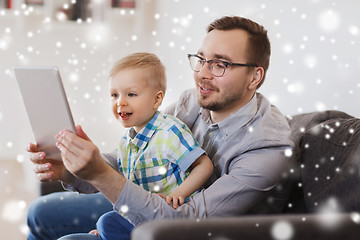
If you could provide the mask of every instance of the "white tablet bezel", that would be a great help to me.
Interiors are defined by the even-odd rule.
[[[14,67],[14,71],[26,110],[33,132],[39,150],[45,152],[49,159],[61,160],[60,152],[56,147],[56,141],[55,137],[58,132],[62,130],[68,130],[76,133],[75,127],[69,104],[66,96],[58,68],[54,66],[46,66],[42,67]]]

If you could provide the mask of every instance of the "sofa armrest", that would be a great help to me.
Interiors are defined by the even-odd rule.
[[[265,216],[261,215],[227,218],[212,218],[200,220],[190,219],[167,219],[149,222],[135,228],[131,236],[131,240],[166,240],[164,239],[179,240],[194,239],[199,240],[220,239],[233,240],[242,239],[240,240],[255,239],[290,239],[294,240],[313,239],[322,239],[326,240],[337,239],[358,239],[360,232],[360,215],[349,214],[343,214],[320,215],[312,214],[297,214],[269,215]]]
[[[40,196],[46,195],[51,193],[65,191],[62,185],[59,181],[56,181],[52,182],[40,182]]]

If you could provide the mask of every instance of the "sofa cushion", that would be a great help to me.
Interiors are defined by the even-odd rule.
[[[349,213],[345,214],[336,214],[336,223],[341,223],[334,227],[325,221],[322,216],[317,214],[259,215],[235,217],[227,217],[225,218],[215,217],[204,219],[165,219],[148,222],[136,227],[131,235],[131,240],[166,240],[170,239],[175,240],[211,240],[231,240],[278,239],[305,240],[309,239],[324,240],[336,240],[340,239],[353,240],[358,240],[360,233],[359,221],[357,221],[358,215]]]
[[[305,201],[308,210],[312,212],[317,211],[343,211],[348,212],[360,210],[360,203],[359,205],[360,194],[360,119],[356,118],[339,118],[329,120],[317,125],[306,132],[301,141],[301,154],[303,162],[301,172]]]
[[[308,210],[304,200],[301,165],[304,160],[302,154],[302,147],[300,143],[303,137],[309,130],[318,125],[326,121],[333,119],[349,119],[354,118],[344,112],[331,110],[332,111],[314,112],[308,113],[295,115],[287,118],[291,129],[291,138],[294,143],[292,158],[296,158],[292,161],[295,164],[292,166],[291,171],[288,175],[290,179],[288,184],[292,185],[292,191],[289,198],[289,203],[282,212],[291,213],[295,212],[297,213],[308,212]]]

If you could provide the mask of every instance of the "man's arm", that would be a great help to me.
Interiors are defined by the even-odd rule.
[[[235,216],[240,215],[256,208],[262,200],[264,200],[274,188],[281,180],[283,173],[287,172],[290,164],[290,159],[284,155],[284,151],[292,146],[285,145],[252,150],[242,154],[230,163],[227,172],[214,182],[211,186],[190,198],[190,200],[175,210],[166,203],[159,195],[148,192],[125,178],[119,173],[104,162],[99,151],[93,143],[88,139],[83,139],[69,132],[65,132],[59,140],[64,163],[69,171],[75,175],[89,182],[106,196],[114,205],[114,209],[119,212],[126,214],[127,218],[135,225],[151,220],[163,218],[179,218],[183,217],[202,218],[210,216]]]
[[[289,146],[270,148],[262,149],[245,153],[233,161],[228,173],[222,176],[214,182],[211,186],[192,197],[188,202],[179,207],[175,210],[156,194],[149,193],[129,181],[126,182],[117,201],[115,202],[114,207],[116,211],[123,213],[126,208],[126,218],[135,225],[156,219],[167,218],[201,218],[213,216],[237,216],[246,213],[252,209],[269,195],[269,194],[281,180],[283,173],[287,172],[290,164],[290,158],[285,157],[284,152]]]
[[[125,184],[126,178],[105,162],[97,146],[93,143],[80,126],[76,126],[77,135],[68,131],[62,131],[56,135],[57,142],[56,145],[60,151],[64,166],[65,166],[68,171],[78,178],[88,182],[97,189],[103,193],[103,194],[110,202],[115,203]]]

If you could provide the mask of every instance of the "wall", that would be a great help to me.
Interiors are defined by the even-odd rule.
[[[20,8],[17,12],[0,10],[0,131],[0,157],[13,157],[21,154],[26,143],[33,139],[30,127],[12,71],[13,65],[57,65],[60,69],[76,122],[83,125],[96,142],[106,151],[113,149],[118,138],[112,129],[123,131],[113,120],[109,110],[106,81],[106,73],[111,63],[116,59],[134,51],[152,51],[160,56],[167,68],[169,87],[164,105],[176,100],[182,90],[193,86],[192,75],[187,62],[186,53],[197,51],[205,34],[205,26],[215,18],[225,15],[242,15],[253,19],[264,25],[268,30],[272,45],[272,59],[266,82],[260,90],[264,94],[287,115],[317,110],[340,109],[359,117],[360,111],[353,105],[358,99],[360,83],[357,74],[360,67],[359,46],[359,18],[356,11],[360,5],[359,1],[326,1],[322,0],[290,1],[272,1],[271,4],[263,1],[246,1],[224,0],[221,4],[217,1],[163,0],[146,0],[137,2],[137,7],[133,14],[107,9],[104,15],[104,20],[86,23],[47,21],[46,11],[41,7],[36,7],[27,15],[28,8]]]
[[[93,1],[100,14],[90,22],[58,22],[52,18],[51,6],[62,5],[68,0],[45,1],[46,7],[25,7],[18,3],[13,10],[0,10],[0,159],[12,159],[22,166],[26,180],[25,189],[33,189],[36,183],[24,149],[27,143],[34,139],[12,70],[12,66],[55,65],[60,68],[66,91],[76,123],[83,125],[85,130],[102,151],[110,151],[116,147],[119,136],[124,130],[111,116],[108,100],[106,76],[110,64],[117,59],[129,53],[137,51],[150,51],[158,54],[167,67],[168,81],[168,89],[164,106],[176,100],[182,91],[193,86],[192,73],[188,65],[186,54],[197,52],[205,33],[206,25],[216,18],[226,15],[238,15],[250,18],[265,26],[268,30],[272,46],[272,55],[270,67],[265,83],[259,91],[266,95],[286,115],[321,110],[338,109],[359,117],[360,109],[357,105],[360,91],[360,81],[358,74],[360,67],[360,33],[359,16],[360,2],[355,0],[340,1],[312,0],[276,0],[272,1],[214,0],[138,0],[134,12],[110,9],[100,0]],[[7,169],[0,169],[0,176],[12,173]]]

